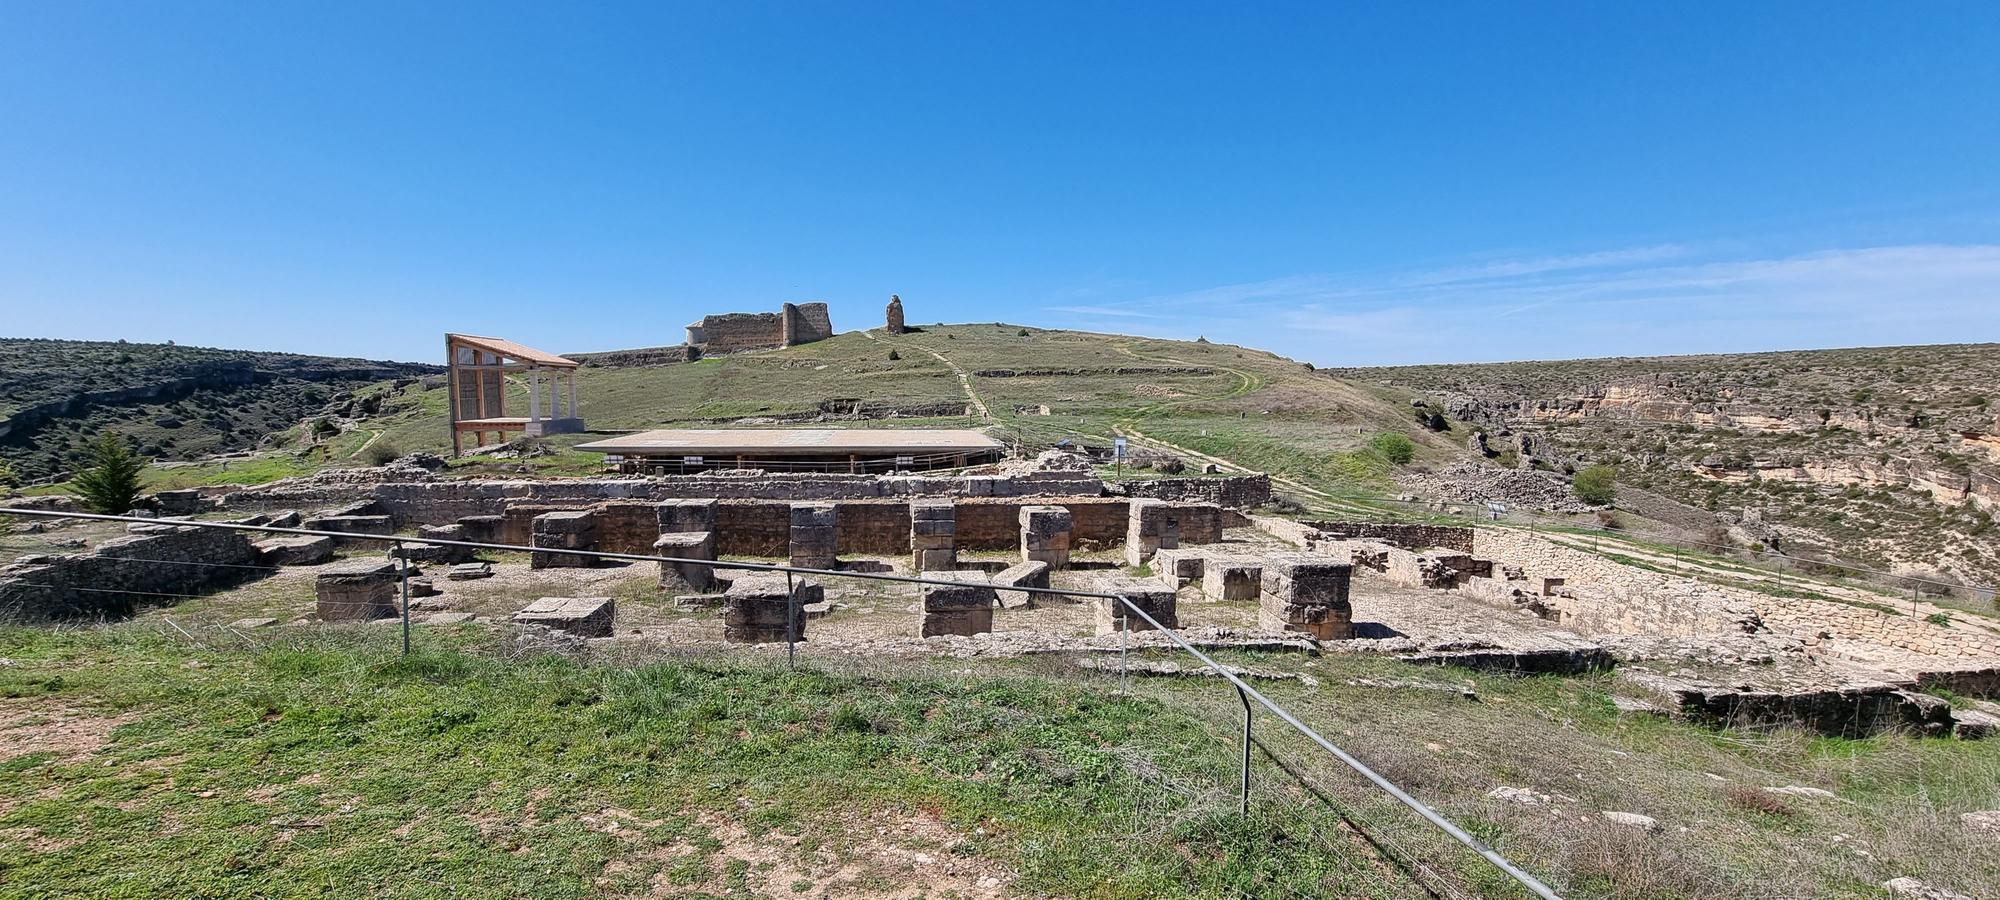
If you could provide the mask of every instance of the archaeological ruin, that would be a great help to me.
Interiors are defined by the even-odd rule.
[[[1647,570],[1521,528],[1299,519],[1270,515],[1271,479],[1261,475],[1210,475],[1104,482],[1083,458],[1064,452],[928,471],[784,471],[742,448],[785,431],[708,436],[699,452],[729,461],[692,472],[514,480],[455,478],[410,466],[333,471],[261,485],[177,492],[158,501],[179,516],[312,530],[324,535],[246,534],[161,520],[100,536],[84,549],[28,556],[0,569],[0,608],[13,618],[74,620],[130,615],[146,592],[193,597],[263,578],[299,578],[308,603],[290,612],[299,623],[364,621],[397,615],[406,589],[419,622],[547,629],[584,640],[726,647],[800,640],[819,651],[870,654],[1008,655],[1166,646],[1154,626],[1176,629],[1199,646],[1291,653],[1378,653],[1411,662],[1530,673],[1616,672],[1628,714],[1679,716],[1714,725],[1801,724],[1836,735],[1899,729],[1978,736],[2000,726],[1994,708],[1937,701],[1938,689],[1977,699],[2000,689],[2000,629],[1981,617],[1943,617],[1918,599],[1899,604],[1765,592]],[[820,572],[894,573],[936,580],[920,585],[741,570],[731,563],[787,564]],[[426,543],[427,539],[520,546],[513,555]],[[1034,592],[1036,588],[1122,596],[1145,615],[1115,601]],[[603,560],[593,552],[628,554],[649,561]]]
[[[753,350],[782,348],[824,340],[834,334],[827,304],[822,301],[798,304],[784,303],[777,313],[732,313],[710,314],[686,326],[686,344],[702,354],[714,355]]]

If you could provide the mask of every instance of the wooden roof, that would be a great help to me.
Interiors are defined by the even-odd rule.
[[[446,337],[451,344],[468,346],[532,365],[562,368],[576,368],[580,364],[563,357],[500,338],[452,333],[447,333]]]
[[[852,429],[660,429],[578,445],[578,450],[645,456],[682,455],[748,455],[771,456],[846,454],[896,454],[901,455],[967,453],[1004,449],[1004,444],[980,432],[971,430],[860,428]]]

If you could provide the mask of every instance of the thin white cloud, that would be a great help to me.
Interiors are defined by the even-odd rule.
[[[1920,245],[1825,250],[1771,258],[1692,260],[1694,253],[1680,244],[1360,276],[1304,274],[1090,306],[1092,315],[1150,319],[1172,337],[1204,332],[1211,337],[1270,349],[1325,365],[1717,352],[1804,347],[2000,340],[2000,245]]]

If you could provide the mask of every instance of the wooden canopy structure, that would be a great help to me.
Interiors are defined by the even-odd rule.
[[[514,431],[530,436],[583,432],[584,423],[576,411],[575,361],[500,338],[450,333],[446,334],[451,436],[455,455],[463,452],[463,435],[472,433],[476,446],[485,446],[490,433],[497,444],[507,440],[506,432]],[[527,417],[509,416],[505,407],[508,381],[524,383],[528,396]],[[546,411],[543,398],[544,383],[548,393]]]
[[[997,461],[1004,456],[1005,445],[982,432],[969,430],[869,428],[841,429],[661,429],[620,436],[578,445],[576,450],[606,453],[607,463],[626,473],[671,474],[733,468],[778,471],[813,471],[871,473],[957,468]]]

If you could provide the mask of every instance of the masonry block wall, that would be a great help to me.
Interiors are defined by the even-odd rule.
[[[592,507],[597,524],[598,538],[598,551],[649,555],[659,534],[658,519],[658,503],[647,500],[622,500],[602,503]]]
[[[1213,503],[1229,509],[1244,510],[1270,503],[1272,495],[1270,477],[1263,474],[1246,475],[1193,478],[1169,478],[1126,481],[1119,484],[1126,495],[1135,498],[1150,498],[1172,501]]]
[[[828,305],[824,302],[812,302],[800,304],[786,303],[782,306],[780,315],[784,346],[790,346],[823,340],[833,335]]]
[[[262,571],[237,567],[258,564],[258,552],[247,533],[172,525],[132,525],[128,535],[106,541],[89,554],[31,557],[26,561],[0,567],[0,620],[36,620],[127,615],[141,605],[171,605],[177,598],[146,596],[150,594],[188,594],[241,582]]]
[[[1304,523],[1335,540],[1365,540],[1376,541],[1407,550],[1419,551],[1432,548],[1442,548],[1467,553],[1474,553],[1474,529],[1465,527],[1409,524],[1315,521]]]

